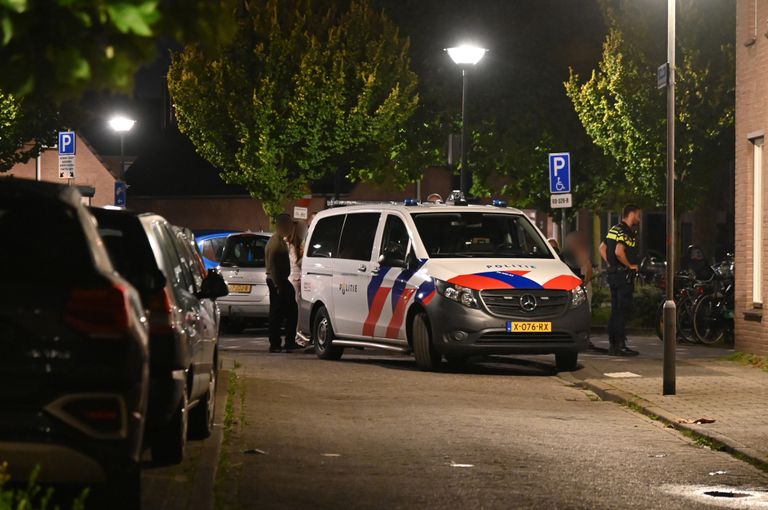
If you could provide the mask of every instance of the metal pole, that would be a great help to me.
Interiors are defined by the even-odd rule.
[[[124,181],[125,166],[124,165],[124,134],[121,130],[120,135],[120,167],[118,175],[120,180]]]
[[[462,94],[461,117],[462,121],[461,134],[461,159],[460,182],[460,190],[467,197],[471,186],[471,176],[467,164],[467,131],[466,127],[467,123],[466,112],[466,108],[468,84],[468,78],[466,69],[462,68]]]
[[[663,395],[676,395],[676,389],[676,307],[674,299],[675,253],[675,152],[675,42],[675,0],[668,0],[668,63],[667,126],[667,180],[666,198],[667,228],[666,247],[667,255],[666,288],[666,301],[664,305],[664,345],[663,368]]]

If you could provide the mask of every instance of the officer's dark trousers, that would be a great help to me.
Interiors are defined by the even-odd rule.
[[[608,326],[609,339],[612,346],[621,347],[626,343],[626,325],[632,313],[634,285],[630,273],[626,272],[617,272],[608,275],[608,282],[610,287],[612,308]]]
[[[293,285],[287,279],[279,284],[280,293],[277,284],[268,278],[267,283],[269,291],[270,306],[269,311],[269,340],[271,348],[280,348],[282,342],[281,335],[281,328],[285,325],[285,342],[286,346],[295,344],[298,313],[298,309]]]

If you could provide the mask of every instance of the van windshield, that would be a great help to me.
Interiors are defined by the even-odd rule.
[[[430,258],[457,258],[461,257],[494,258],[527,258],[550,259],[554,258],[545,241],[525,216],[513,214],[467,211],[468,212],[436,212],[412,214],[417,229]]]

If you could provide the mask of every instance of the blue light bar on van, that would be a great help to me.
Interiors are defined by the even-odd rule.
[[[416,199],[412,198],[408,198],[404,200],[404,205],[407,206],[416,206],[418,205],[418,201]]]
[[[508,204],[506,200],[500,199],[493,199],[492,204],[493,206],[502,208],[506,208]]]

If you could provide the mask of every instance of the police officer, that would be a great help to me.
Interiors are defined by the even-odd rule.
[[[632,312],[634,285],[634,280],[638,267],[637,243],[636,238],[642,215],[641,209],[635,205],[628,205],[624,207],[622,221],[609,230],[604,242],[600,246],[601,257],[607,264],[607,279],[610,287],[612,308],[608,326],[609,339],[610,343],[609,354],[616,356],[635,356],[640,353],[629,348],[626,343],[626,324]]]

